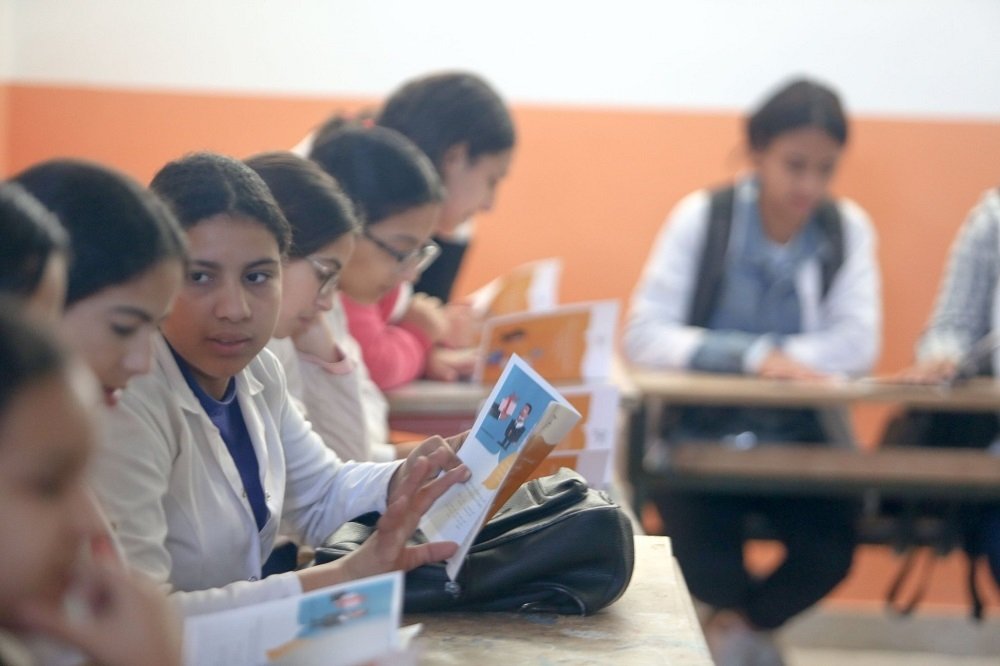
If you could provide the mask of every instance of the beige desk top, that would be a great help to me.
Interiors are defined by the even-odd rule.
[[[625,665],[711,665],[711,660],[686,587],[670,551],[669,538],[637,536],[635,570],[628,590],[615,604],[590,617],[482,613],[417,614],[405,616],[406,623],[419,622],[425,624],[421,640],[424,653],[420,663],[431,665],[546,665],[603,666],[610,663]]]
[[[489,394],[492,387],[469,382],[446,382],[419,380],[386,392],[390,415],[458,415],[475,414]],[[612,367],[611,383],[618,387],[623,407],[638,399],[639,395],[627,371],[621,363],[616,361]]]
[[[748,406],[823,407],[845,406],[853,403],[870,402],[894,403],[914,408],[951,410],[956,411],[1000,411],[1000,383],[987,379],[977,379],[955,387],[905,385],[871,380],[848,380],[825,383],[815,383],[766,380],[755,377],[701,373],[666,372],[632,369],[629,375],[638,392],[647,398],[657,399],[673,404],[738,404]]]

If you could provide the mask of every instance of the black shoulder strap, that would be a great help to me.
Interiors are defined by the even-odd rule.
[[[834,202],[827,200],[820,205],[816,212],[817,220],[824,236],[829,242],[830,251],[821,257],[821,273],[822,297],[826,297],[837,271],[844,262],[845,248],[843,226],[839,210]]]
[[[718,299],[725,266],[725,257],[732,225],[735,193],[735,186],[728,186],[711,191],[707,230],[696,280],[694,294],[689,310],[688,323],[693,326],[706,326]],[[817,220],[823,235],[828,241],[829,249],[821,259],[821,296],[826,298],[836,273],[844,262],[845,250],[843,226],[839,210],[834,202],[827,200],[820,205],[816,212]]]
[[[731,186],[714,190],[711,194],[707,229],[692,300],[689,310],[688,323],[693,326],[706,326],[716,303],[719,294],[732,222],[735,188]]]

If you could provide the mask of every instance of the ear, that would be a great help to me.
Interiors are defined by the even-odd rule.
[[[441,159],[441,169],[442,173],[447,174],[458,168],[465,168],[468,164],[468,157],[469,155],[467,142],[460,142],[449,147],[444,153]]]

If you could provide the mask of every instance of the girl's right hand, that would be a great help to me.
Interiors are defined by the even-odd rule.
[[[937,358],[919,362],[910,367],[905,369],[898,374],[895,379],[903,383],[918,384],[935,384],[948,382],[955,376],[958,366],[955,360],[946,358]]]
[[[153,583],[123,568],[121,564],[104,558],[86,558],[81,565],[71,594],[77,594],[83,603],[83,609],[67,609],[63,603],[55,607],[37,602],[29,602],[19,610],[25,629],[57,639],[80,650],[94,661],[105,666],[129,666],[140,663],[152,666],[179,666],[181,662],[181,635],[179,619],[163,594]]]
[[[408,309],[399,321],[407,323],[419,329],[433,342],[439,342],[449,331],[450,323],[441,301],[437,298],[419,292],[412,295]]]
[[[795,360],[780,350],[774,350],[766,357],[758,369],[757,374],[761,377],[767,379],[805,381],[828,381],[832,377],[817,371]]]

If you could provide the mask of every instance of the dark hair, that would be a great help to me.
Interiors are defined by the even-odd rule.
[[[269,188],[291,227],[291,245],[288,256],[299,258],[313,253],[346,234],[359,232],[361,226],[353,212],[353,204],[334,179],[315,163],[289,152],[278,152],[261,153],[246,160],[246,164],[260,176]]]
[[[498,153],[513,148],[516,140],[514,125],[507,107],[497,92],[484,80],[475,74],[464,72],[441,72],[408,81],[389,96],[376,117],[376,124],[396,130],[414,142],[440,170],[445,153],[456,144],[467,144],[468,156],[472,161],[481,155]]]
[[[823,130],[841,146],[846,144],[848,137],[848,122],[837,94],[829,88],[807,79],[797,79],[785,85],[772,95],[747,119],[747,133],[750,147],[755,150],[764,150],[776,136],[800,128],[809,127]]]
[[[157,197],[128,176],[98,164],[79,160],[62,159],[45,162],[20,173],[14,179],[57,216],[62,225],[69,233],[72,251],[72,261],[69,268],[66,303],[67,307],[107,287],[124,283],[165,259],[183,260],[185,253],[183,235],[170,212]]]
[[[18,310],[15,304],[6,302],[4,298],[0,298],[0,375],[3,379],[0,383],[0,418],[4,414],[10,403],[14,398],[26,385],[56,375],[66,367],[66,356],[47,331],[31,324],[17,314]]]
[[[313,146],[310,157],[338,182],[353,204],[356,213],[364,225],[373,225],[390,216],[418,206],[441,201],[444,194],[439,176],[427,157],[411,142],[395,131],[379,127],[367,128],[345,123],[338,131],[330,132],[317,144]]]
[[[196,152],[170,162],[160,169],[151,182],[150,188],[164,199],[173,211],[183,228],[188,229],[209,218],[219,215],[239,215],[253,219],[266,228],[274,237],[282,254],[287,252],[290,242],[291,232],[287,221],[263,180],[248,166],[235,158],[211,152]]]
[[[0,237],[3,241],[0,245],[0,291],[24,297],[32,295],[38,286],[50,257],[54,254],[67,254],[69,238],[56,217],[17,183],[0,183]]]

